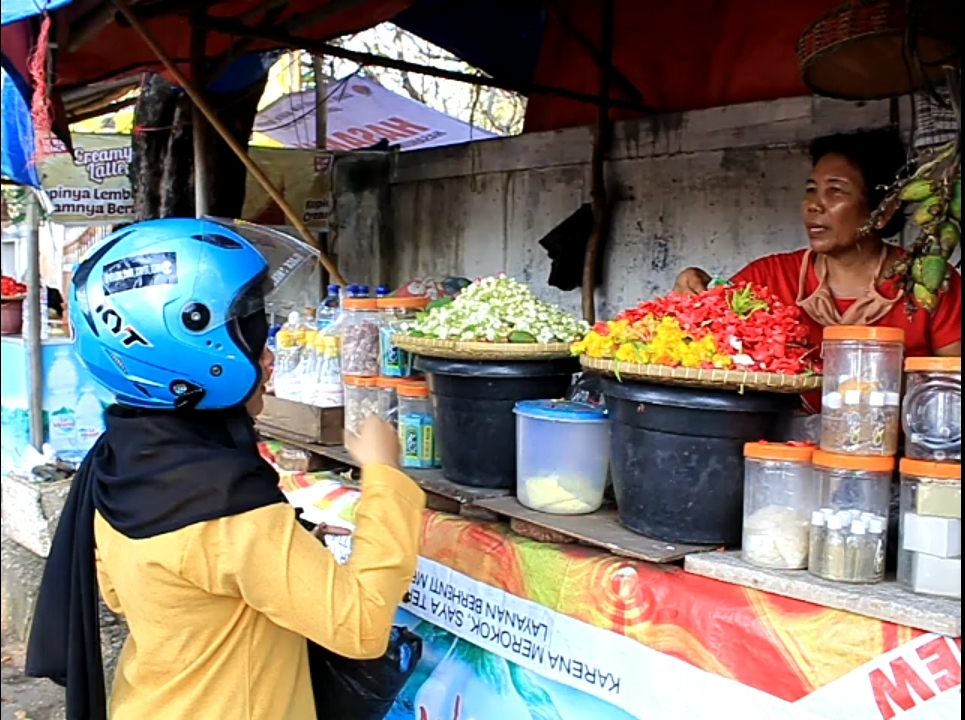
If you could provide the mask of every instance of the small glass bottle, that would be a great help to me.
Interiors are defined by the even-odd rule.
[[[883,579],[885,574],[886,542],[885,532],[886,526],[886,522],[883,518],[875,516],[870,520],[868,525],[869,535],[869,545],[873,546],[873,552],[868,552],[871,556],[870,563],[872,567],[873,575],[879,581]]]
[[[867,532],[867,527],[859,518],[851,522],[850,531],[846,539],[846,579],[851,582],[867,582],[872,579],[866,571],[865,559],[868,555]]]
[[[845,533],[842,526],[841,518],[836,514],[828,518],[825,539],[822,564],[824,571],[821,576],[827,579],[839,581],[844,580],[846,576],[846,546]]]
[[[822,575],[825,571],[822,565],[824,555],[824,551],[826,516],[819,510],[812,513],[811,520],[809,543],[809,561],[808,568],[811,573],[818,575]]]

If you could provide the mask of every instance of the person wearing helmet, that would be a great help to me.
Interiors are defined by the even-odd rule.
[[[68,306],[78,355],[94,377],[114,394],[117,402],[106,411],[106,430],[77,471],[44,572],[28,646],[27,675],[49,678],[67,687],[68,718],[103,719],[129,720],[190,718],[304,720],[316,717],[306,639],[350,659],[378,658],[386,651],[395,612],[415,572],[425,495],[397,466],[398,444],[391,427],[373,418],[345,443],[362,467],[362,490],[351,558],[343,566],[298,520],[279,489],[277,473],[259,455],[252,417],[260,411],[268,370],[266,298],[280,299],[317,257],[309,247],[283,234],[245,223],[171,218],[130,225],[106,238],[76,269]],[[108,608],[124,616],[131,632],[120,656],[109,704],[104,689],[98,618],[97,586]]]

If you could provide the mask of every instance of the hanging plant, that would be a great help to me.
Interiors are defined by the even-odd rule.
[[[869,231],[883,218],[894,212],[901,212],[906,208],[911,211],[911,219],[917,234],[906,254],[890,268],[887,275],[896,278],[907,294],[907,312],[912,315],[919,307],[931,313],[938,305],[939,293],[948,289],[948,262],[961,242],[961,163],[959,140],[956,140],[924,153],[913,161],[914,171],[902,170],[902,176],[887,189],[886,197],[872,215],[864,230]]]

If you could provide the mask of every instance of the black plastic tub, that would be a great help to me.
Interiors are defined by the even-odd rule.
[[[652,538],[672,543],[739,545],[741,539],[744,471],[743,445],[748,442],[775,439],[789,416],[799,404],[798,396],[752,392],[745,393],[600,379],[611,420],[611,469],[620,522],[629,529]]]
[[[460,361],[423,357],[416,357],[415,368],[427,375],[435,419],[435,435],[444,477],[456,483],[477,488],[516,489],[516,424],[513,408],[518,401],[562,398],[580,366],[575,358],[547,361],[518,361],[512,362]]]

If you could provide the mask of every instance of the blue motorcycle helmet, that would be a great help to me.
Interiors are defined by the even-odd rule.
[[[161,410],[189,409],[216,410],[242,406],[262,384],[260,360],[268,338],[267,301],[278,294],[299,267],[318,258],[317,250],[291,236],[266,227],[240,221],[178,218],[147,221],[126,226],[103,239],[76,268],[70,290],[68,307],[76,354],[96,380],[115,396],[117,403],[137,408]]]

